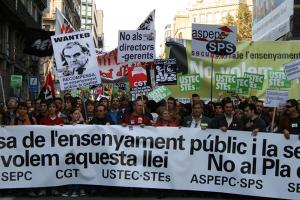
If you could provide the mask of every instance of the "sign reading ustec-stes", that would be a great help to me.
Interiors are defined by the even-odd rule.
[[[237,31],[236,27],[232,26],[211,25],[197,24],[192,24],[192,57],[209,57],[213,55],[213,54],[218,55],[230,55],[236,53],[236,35]]]

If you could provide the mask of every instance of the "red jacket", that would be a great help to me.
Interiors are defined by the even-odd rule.
[[[125,123],[129,125],[136,125],[145,124],[147,126],[151,126],[152,124],[150,118],[146,116],[142,115],[126,114],[122,121],[122,123]]]
[[[53,120],[48,116],[45,116],[47,117],[42,118],[41,123],[43,125],[59,125],[64,124],[63,120],[61,119],[63,118],[57,117]]]

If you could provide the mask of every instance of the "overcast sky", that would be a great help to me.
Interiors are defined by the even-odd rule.
[[[158,48],[159,44],[163,41],[164,33],[164,28],[167,24],[171,24],[174,16],[177,10],[185,10],[194,0],[95,0],[96,2],[97,9],[102,9],[104,13],[104,45],[105,50],[110,50],[116,48],[118,44],[118,30],[136,30],[138,27],[153,9],[157,10],[156,11],[155,16],[155,27],[157,36],[156,43],[156,48]],[[160,49],[156,49],[157,56]]]

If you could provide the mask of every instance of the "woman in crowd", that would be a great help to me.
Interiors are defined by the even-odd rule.
[[[159,116],[155,125],[156,126],[161,126],[176,127],[177,125],[173,120],[171,117],[169,112],[167,108],[165,107],[161,107],[159,110]]]

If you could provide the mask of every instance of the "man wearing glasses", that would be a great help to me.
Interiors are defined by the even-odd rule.
[[[294,99],[290,99],[287,101],[286,108],[286,115],[280,120],[279,127],[279,131],[285,135],[283,136],[287,139],[291,138],[290,137],[290,134],[298,135],[300,140],[300,115],[298,111],[298,102]]]

